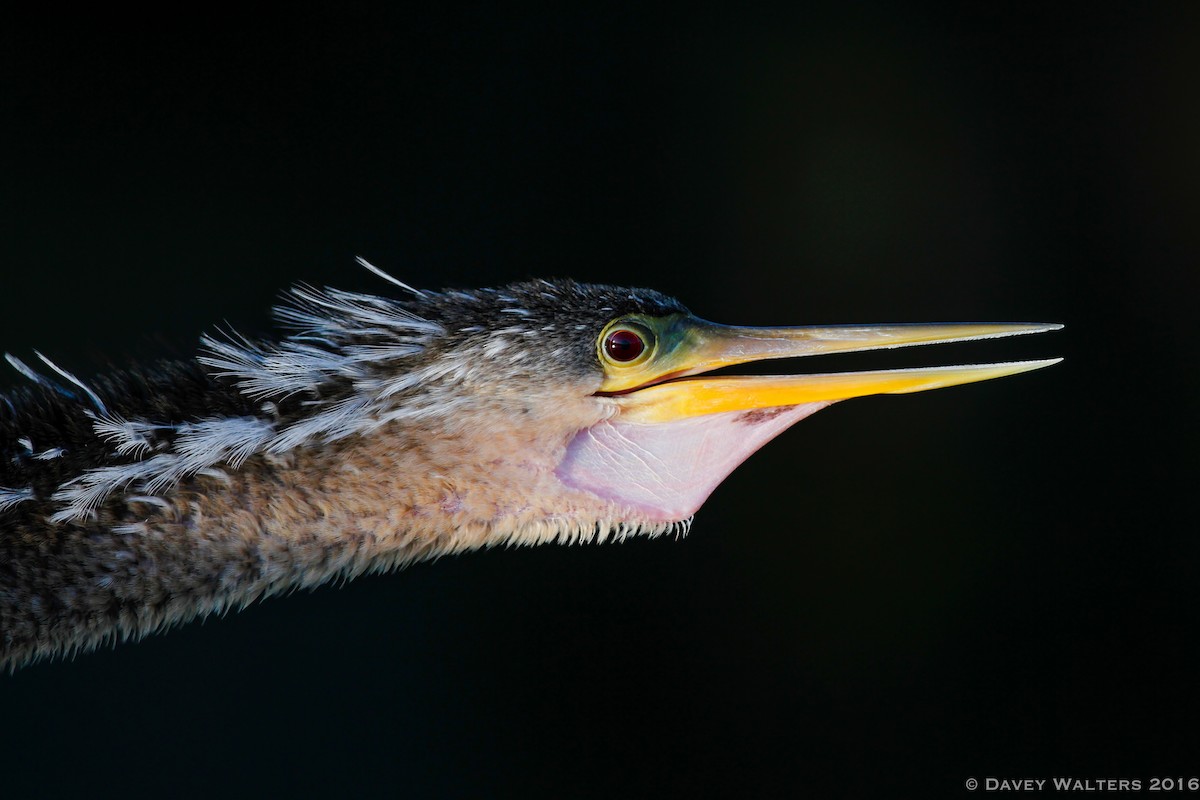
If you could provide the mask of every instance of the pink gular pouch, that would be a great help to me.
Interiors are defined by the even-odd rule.
[[[691,517],[729,474],[759,448],[797,422],[831,404],[832,400],[781,407],[714,413],[655,424],[607,420],[576,434],[556,472],[562,483],[643,512],[648,519],[665,522]]]

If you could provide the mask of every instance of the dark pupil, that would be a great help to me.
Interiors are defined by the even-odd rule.
[[[614,331],[606,338],[605,349],[608,355],[615,361],[630,361],[637,358],[643,351],[645,346],[641,336],[631,331],[622,329]]]

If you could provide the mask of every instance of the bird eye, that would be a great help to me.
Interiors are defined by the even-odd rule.
[[[616,318],[604,328],[597,342],[597,353],[603,365],[609,370],[616,369],[624,371],[638,367],[653,357],[657,349],[657,338],[653,320],[645,321],[633,315]]]
[[[636,360],[646,349],[646,343],[643,337],[637,332],[624,328],[618,328],[607,335],[604,341],[604,352],[614,361],[624,363]]]

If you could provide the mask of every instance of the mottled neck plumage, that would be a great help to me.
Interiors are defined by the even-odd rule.
[[[204,474],[183,475],[170,489],[153,495],[136,476],[138,464],[174,451],[184,422],[206,419],[255,419],[261,409],[236,389],[212,379],[196,362],[170,362],[148,370],[127,372],[96,380],[85,391],[68,382],[33,373],[35,382],[0,403],[0,488],[10,502],[0,504],[0,665],[14,667],[37,656],[92,647],[106,640],[135,637],[177,621],[250,600],[287,583],[302,565],[287,550],[222,534],[223,521],[206,512],[211,498],[224,497],[230,506],[239,492],[246,497],[251,471],[261,485],[278,469],[264,462],[245,474],[211,468]],[[118,472],[128,470],[131,476],[81,514],[73,514],[68,496],[83,476]]]
[[[86,518],[54,523],[54,505],[35,499],[9,510],[0,544],[0,664],[13,667],[42,656],[87,649],[106,642],[135,638],[212,612],[241,607],[269,595],[374,570],[384,570],[435,555],[510,541],[525,544],[624,537],[635,532],[686,531],[686,523],[635,528],[593,523],[594,505],[586,495],[565,493],[544,465],[560,460],[567,440],[548,448],[518,429],[500,430],[482,448],[477,437],[444,431],[427,447],[428,431],[395,423],[369,437],[354,437],[322,447],[250,456],[236,469],[205,469],[156,496],[133,489],[112,494]],[[524,498],[510,495],[514,482],[528,488]]]
[[[651,292],[536,281],[502,290],[415,294],[409,301],[298,286],[276,316],[294,332],[279,341],[252,342],[234,334],[204,338],[200,357],[83,382],[42,356],[37,370],[10,355],[9,362],[33,382],[0,402],[0,668],[132,637],[288,589],[390,567],[436,554],[499,543],[603,538],[686,529],[686,522],[625,523],[613,505],[560,483],[554,473],[574,433],[601,420],[596,402],[585,402],[599,385],[592,344],[606,320],[627,310],[672,311],[679,306]]]

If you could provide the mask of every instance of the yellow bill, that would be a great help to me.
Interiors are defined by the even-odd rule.
[[[685,315],[653,320],[639,319],[614,322],[609,331],[627,323],[650,343],[645,357],[630,365],[609,364],[601,393],[611,395],[621,408],[621,418],[628,422],[655,423],[702,415],[835,401],[868,395],[909,393],[1008,376],[1049,366],[1062,359],[1054,359],[988,364],[804,375],[691,377],[723,367],[756,361],[1003,337],[1052,331],[1063,326],[1050,323],[983,324],[935,324],[774,328],[742,328],[717,325]]]
[[[904,394],[1003,377],[1050,366],[1062,360],[1054,359],[991,364],[786,376],[732,376],[720,378],[689,378],[658,384],[621,397],[622,419],[631,422],[654,423],[707,414],[789,406],[819,402],[830,402],[876,394]]]

